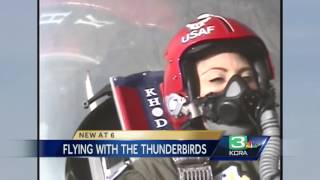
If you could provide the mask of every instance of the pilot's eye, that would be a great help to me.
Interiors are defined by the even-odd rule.
[[[213,78],[208,81],[212,82],[210,83],[221,84],[225,82],[225,79],[222,77],[216,77],[214,78]]]
[[[241,77],[247,82],[251,82],[254,81],[254,77],[253,77],[252,73],[245,73],[247,74],[243,74]]]

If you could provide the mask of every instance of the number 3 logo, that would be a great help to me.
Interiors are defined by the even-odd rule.
[[[244,149],[246,148],[247,140],[247,136],[230,136],[229,139],[229,149],[236,150]]]

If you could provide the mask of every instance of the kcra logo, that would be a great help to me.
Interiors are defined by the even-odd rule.
[[[248,156],[246,149],[258,148],[258,145],[253,144],[252,141],[248,141],[248,140],[247,136],[229,136],[229,155],[232,156]]]

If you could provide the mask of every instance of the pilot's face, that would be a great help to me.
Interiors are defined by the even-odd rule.
[[[255,90],[259,87],[258,86],[255,80],[253,71],[246,58],[236,53],[227,52],[211,56],[205,59],[199,61],[196,65],[198,75],[199,79],[200,89],[200,97],[204,97],[206,95],[210,93],[218,93],[223,91],[231,77],[235,75],[238,75],[244,79],[247,83],[250,89]],[[245,123],[240,126],[238,125],[234,125],[218,124],[211,121],[205,121],[204,125],[207,129],[214,130],[223,130],[225,135],[237,135],[250,134],[252,135],[259,134],[257,124],[254,125],[249,123]]]
[[[218,93],[223,91],[231,77],[235,75],[238,75],[244,79],[247,83],[249,87],[254,90],[258,88],[257,84],[254,77],[253,71],[246,58],[236,53],[228,52],[211,56],[205,59],[201,60],[196,64],[197,72],[199,78],[200,90],[200,98],[212,92],[214,93]]]

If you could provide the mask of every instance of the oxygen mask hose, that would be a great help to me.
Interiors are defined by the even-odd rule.
[[[280,139],[280,131],[279,124],[277,119],[277,115],[275,111],[276,110],[269,110],[271,109],[264,111],[261,115],[261,125],[263,133],[263,135],[267,136],[271,136],[265,148],[260,157],[259,170],[259,172],[261,180],[271,180],[280,179],[280,148],[281,144]]]

